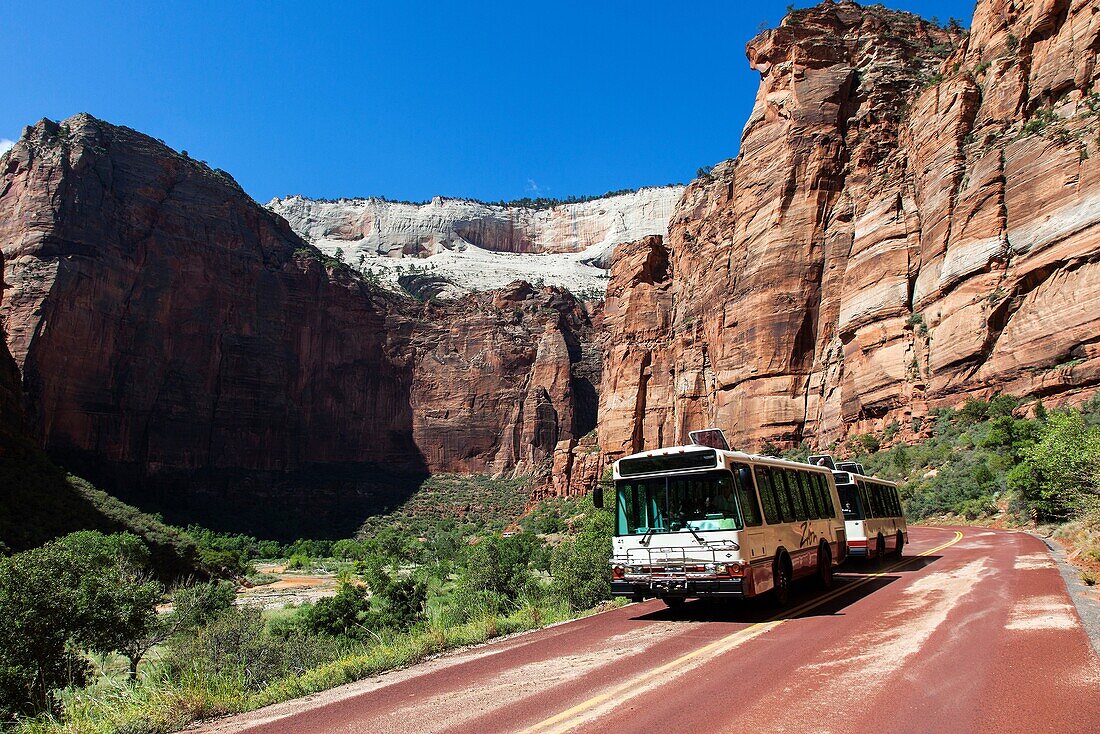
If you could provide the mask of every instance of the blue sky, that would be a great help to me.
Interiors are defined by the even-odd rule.
[[[759,80],[744,58],[744,45],[762,25],[777,24],[787,2],[756,1],[531,3],[499,2],[284,3],[280,2],[96,3],[54,0],[48,3],[9,3],[4,11],[5,92],[0,97],[0,140],[18,138],[22,127],[44,117],[60,119],[81,111],[141,130],[233,174],[257,201],[295,192],[317,197],[372,195],[418,200],[438,194],[494,200],[536,195],[561,197],[691,179],[697,167],[733,156]],[[945,20],[953,15],[969,26],[973,1],[896,0],[886,5]]]

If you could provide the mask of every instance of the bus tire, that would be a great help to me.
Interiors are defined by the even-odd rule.
[[[791,595],[791,588],[793,581],[793,572],[791,563],[789,558],[784,551],[776,559],[773,571],[774,587],[774,600],[777,606],[782,607],[786,607],[790,603]]]
[[[682,597],[663,597],[662,600],[670,610],[679,610],[685,604],[686,599]]]
[[[876,542],[876,562],[880,564],[885,561],[886,549],[884,535],[878,534]]]
[[[898,530],[896,538],[896,545],[893,553],[894,557],[899,559],[903,557],[903,550],[905,542],[903,533]]]
[[[827,542],[823,541],[819,546],[817,558],[817,578],[818,584],[821,588],[826,590],[832,588],[834,583],[832,560],[831,550]]]

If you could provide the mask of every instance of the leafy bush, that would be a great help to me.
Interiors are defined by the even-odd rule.
[[[170,679],[179,681],[194,680],[227,680],[240,691],[256,691],[273,682],[289,675],[299,675],[314,667],[337,659],[350,650],[348,643],[334,636],[308,635],[294,631],[282,637],[267,633],[260,609],[233,607],[222,611],[208,624],[187,635],[179,636],[171,642],[165,661],[165,669]]]
[[[311,558],[303,554],[299,553],[291,555],[286,564],[285,568],[288,570],[301,570],[309,568],[312,564]]]
[[[573,609],[577,610],[590,608],[602,601],[610,598],[609,560],[612,552],[613,518],[609,511],[592,508],[586,515],[579,532],[575,538],[565,541],[554,550],[551,566],[553,580],[552,589]]]
[[[1010,484],[1033,510],[1039,519],[1065,519],[1073,514],[1095,512],[1100,508],[1100,427],[1087,426],[1081,413],[1074,411],[1054,411],[1049,414],[1036,442],[1024,451],[1023,461],[1011,471]]]
[[[1078,410],[1068,409],[1047,412],[1040,402],[1031,402],[1034,418],[1016,418],[1026,401],[1014,396],[1000,395],[986,401],[970,399],[958,410],[938,409],[930,416],[935,420],[932,438],[914,445],[899,444],[872,454],[864,448],[857,457],[871,473],[902,482],[901,491],[907,513],[913,520],[951,513],[971,519],[994,515],[1002,509],[1024,521],[1065,519],[1075,515],[1100,514],[1097,468],[1100,463],[1100,392]],[[853,440],[849,445],[860,446],[860,440]]]
[[[369,630],[366,624],[370,606],[365,587],[343,582],[339,587],[335,596],[320,599],[311,606],[303,607],[299,617],[301,629],[310,634],[317,635],[339,636],[355,638],[364,636]]]

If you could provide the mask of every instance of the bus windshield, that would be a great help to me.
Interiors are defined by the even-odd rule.
[[[722,530],[740,530],[743,525],[734,488],[733,476],[729,471],[721,470],[685,476],[655,477],[619,480],[616,487],[617,501],[617,531],[619,535],[643,535],[649,533],[664,533],[691,530],[699,532]]]

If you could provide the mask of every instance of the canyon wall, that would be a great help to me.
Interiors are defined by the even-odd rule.
[[[739,447],[809,443],[820,446],[897,421],[904,435],[921,431],[928,410],[999,392],[1041,395],[1052,404],[1080,399],[1100,383],[1100,146],[1100,97],[1093,93],[1100,29],[1096,2],[1061,0],[1032,4],[981,0],[970,34],[929,24],[911,15],[842,1],[796,12],[749,43],[746,55],[762,82],[736,159],[720,164],[686,189],[664,242],[636,243],[617,252],[606,308],[608,349],[601,394],[599,443],[607,458],[684,440],[688,431],[709,425],[722,426]]]
[[[298,532],[315,519],[340,520],[396,502],[415,488],[416,478],[435,471],[528,471],[548,458],[557,442],[595,424],[592,377],[573,377],[588,316],[568,292],[519,284],[501,293],[478,294],[446,304],[424,304],[372,287],[345,266],[335,265],[293,232],[284,220],[254,203],[231,178],[132,130],[80,115],[60,123],[38,122],[0,161],[0,243],[8,289],[0,313],[7,328],[7,344],[21,372],[29,423],[53,459],[139,505],[223,524],[267,512]]]

